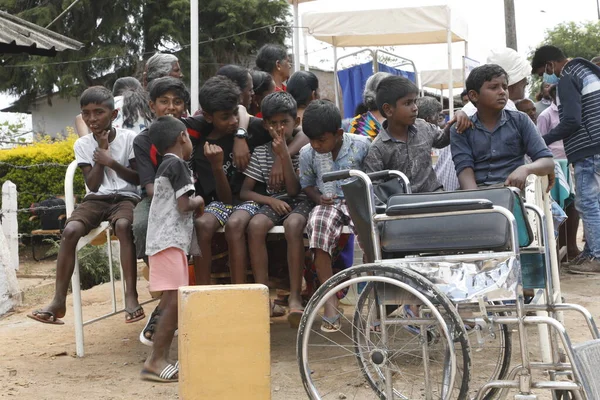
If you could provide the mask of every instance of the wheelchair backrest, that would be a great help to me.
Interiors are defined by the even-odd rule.
[[[488,251],[505,251],[510,249],[510,225],[502,214],[494,213],[493,214],[455,215],[428,217],[385,222],[382,227],[381,234],[381,244],[383,253],[399,253],[408,254],[431,253],[446,253]],[[519,229],[519,247],[526,247],[531,243],[533,235],[526,216],[526,212],[519,195],[509,188],[492,188],[466,191],[423,193],[391,196],[387,205],[418,203],[431,201],[465,199],[487,199],[497,206],[501,206],[512,211],[517,221]]]

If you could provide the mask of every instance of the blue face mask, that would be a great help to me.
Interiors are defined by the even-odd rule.
[[[559,82],[559,78],[555,75],[554,74],[550,74],[544,73],[543,76],[543,82],[546,83],[553,85],[558,83]]]

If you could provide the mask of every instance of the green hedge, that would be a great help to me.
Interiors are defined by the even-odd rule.
[[[67,167],[74,159],[73,145],[77,137],[71,130],[66,139],[54,140],[48,137],[40,139],[31,145],[24,145],[9,149],[0,149],[0,187],[5,181],[10,180],[16,185],[18,194],[18,209],[28,208],[33,203],[49,198],[52,194],[59,195],[64,195],[64,179]],[[30,212],[18,212],[19,233],[28,233],[32,230],[40,228],[39,221],[29,222]],[[82,172],[78,169],[75,175],[74,186],[74,191],[77,196],[82,196],[86,193]],[[35,166],[39,164],[57,164],[48,166]]]

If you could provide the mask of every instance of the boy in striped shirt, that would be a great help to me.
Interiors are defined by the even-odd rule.
[[[294,128],[299,125],[296,102],[290,94],[285,92],[276,92],[264,97],[261,107],[264,127],[271,133],[272,142],[257,147],[252,154],[250,162],[244,173],[245,177],[240,193],[241,200],[255,202],[260,207],[257,213],[249,222],[247,230],[250,260],[256,283],[268,284],[268,257],[266,243],[267,232],[276,225],[284,225],[288,251],[288,262],[290,273],[290,295],[289,299],[290,313],[288,317],[290,324],[297,327],[302,311],[301,287],[304,258],[303,232],[310,212],[314,205],[304,196],[299,196],[301,190],[297,172],[299,159],[299,155],[290,156],[287,145],[294,139]],[[282,185],[270,186],[269,179],[275,158],[279,158],[283,166],[284,181]],[[279,314],[272,304],[271,311],[272,316]]]

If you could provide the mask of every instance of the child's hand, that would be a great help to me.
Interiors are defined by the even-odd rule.
[[[205,203],[202,197],[198,196],[199,197],[195,197],[194,200],[196,202],[195,207],[195,214],[194,214],[196,218],[202,216],[204,212]]]
[[[332,197],[327,196],[322,194],[320,198],[319,205],[324,205],[322,206],[329,205],[334,205],[335,203],[335,199],[337,198],[337,194]]]
[[[449,129],[452,125],[456,124],[457,133],[462,133],[468,129],[473,127],[473,123],[464,111],[459,110],[455,113],[453,117],[448,123],[445,129]]]
[[[554,186],[556,182],[556,176],[554,171],[552,171],[552,173],[548,175],[548,186],[546,192],[549,193]]]
[[[288,156],[289,154],[284,131],[284,126],[277,130],[274,128],[269,126],[269,130],[272,137],[272,144],[273,152],[279,157],[284,158]]]
[[[290,205],[284,201],[274,198],[272,198],[269,205],[278,215],[282,216],[288,214],[292,211],[292,209]]]
[[[247,167],[249,163],[251,155],[247,142],[245,139],[234,138],[233,153],[233,160],[236,167],[242,173]]]
[[[511,186],[519,188],[520,190],[524,190],[526,182],[529,172],[526,165],[524,165],[519,167],[510,174],[506,180],[505,183],[506,186]]]
[[[99,134],[95,136],[96,140],[98,144],[98,148],[103,149],[108,149],[109,145],[109,137],[111,130],[109,129],[104,131],[103,131]]]
[[[114,161],[110,154],[109,150],[98,147],[94,152],[93,157],[93,161],[96,163],[110,168],[112,164]]]
[[[222,148],[220,146],[212,144],[205,142],[204,147],[204,154],[212,166],[222,167],[223,163],[224,156]]]

